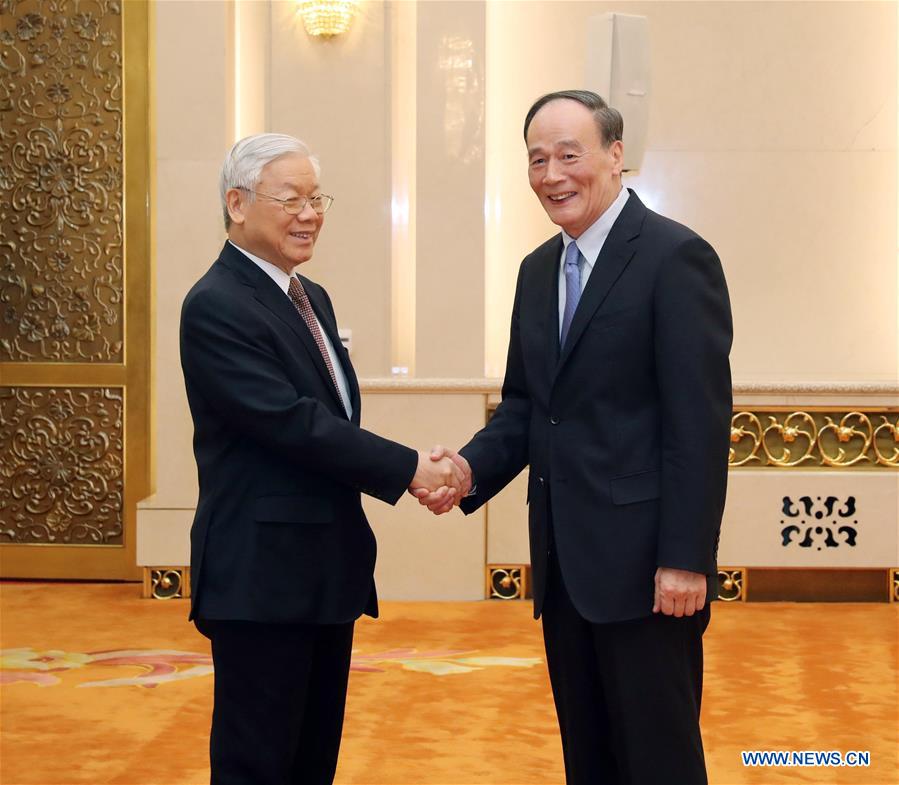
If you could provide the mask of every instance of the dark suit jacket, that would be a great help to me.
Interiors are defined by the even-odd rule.
[[[360,392],[349,357],[339,340],[333,307],[324,289],[300,276],[315,312],[341,359],[351,392],[353,415],[348,419],[313,337],[288,298],[260,268],[228,242],[217,260],[185,297],[181,319],[181,360],[195,432],[194,447],[199,477],[199,499],[191,534],[192,617],[266,622],[343,623],[365,614],[378,615],[373,575],[377,544],[361,507],[360,491],[394,504],[410,483],[418,463],[415,451],[359,428]]]
[[[549,504],[557,554],[568,593],[582,617],[598,624],[650,615],[657,566],[686,569],[708,575],[708,599],[717,595],[717,543],[725,496],[732,398],[728,358],[732,337],[729,301],[720,261],[709,244],[690,230],[647,209],[632,191],[603,247],[580,300],[565,346],[559,351],[558,281],[562,244],[561,234],[534,250],[521,264],[514,301],[506,374],[500,404],[490,422],[461,451],[472,467],[478,493],[462,501],[462,511],[471,512],[500,490],[529,463],[528,495],[530,540],[536,617],[541,613],[545,585]]]

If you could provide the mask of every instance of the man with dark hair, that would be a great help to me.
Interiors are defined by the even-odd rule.
[[[707,782],[699,723],[702,682],[702,639],[717,586],[717,544],[725,497],[732,398],[728,357],[732,336],[729,301],[721,264],[712,247],[694,232],[647,209],[633,191],[622,188],[622,117],[593,92],[565,91],[542,96],[529,111],[524,126],[530,184],[547,213],[563,231],[530,253],[521,264],[514,301],[503,398],[489,424],[452,458],[467,473],[466,496],[418,491],[419,500],[439,514],[458,501],[466,514],[480,507],[529,464],[528,501],[535,618],[542,614],[547,660],[561,732],[567,783],[574,785],[609,783],[688,785]]]

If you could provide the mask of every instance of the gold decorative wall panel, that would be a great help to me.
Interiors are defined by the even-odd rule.
[[[788,468],[792,467],[813,468],[817,467],[834,468],[863,467],[887,469],[899,467],[899,413],[891,410],[857,411],[768,410],[752,411],[742,410],[733,415],[731,429],[731,445],[729,462],[732,467],[763,467]]]
[[[0,454],[4,455],[0,469],[0,541],[20,543],[62,543],[121,544],[123,529],[123,396],[121,388],[80,388],[0,387]]]
[[[122,362],[123,356],[123,156],[122,21],[120,3],[115,0],[3,0],[0,4],[0,200],[0,361]]]
[[[135,549],[136,504],[152,492],[152,230],[149,207],[152,203],[153,124],[150,110],[152,5],[144,0],[0,0],[0,383],[0,537],[2,577],[139,580]]]

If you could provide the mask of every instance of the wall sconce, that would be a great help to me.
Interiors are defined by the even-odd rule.
[[[360,0],[298,0],[299,12],[302,16],[305,28],[309,35],[328,38],[346,32],[358,10]]]

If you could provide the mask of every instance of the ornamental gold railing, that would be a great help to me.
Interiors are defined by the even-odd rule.
[[[769,409],[736,411],[732,417],[729,462],[730,467],[821,468],[861,468],[894,469],[899,467],[899,413],[891,409],[855,411]]]

